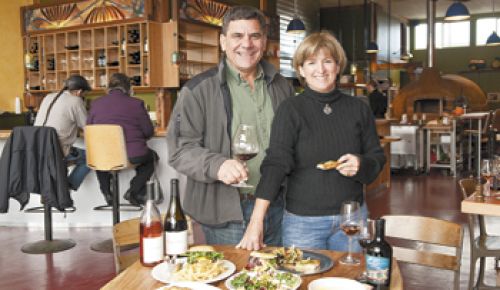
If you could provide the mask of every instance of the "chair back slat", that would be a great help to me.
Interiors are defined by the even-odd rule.
[[[397,260],[409,263],[422,265],[426,266],[431,267],[455,271],[459,269],[460,265],[454,255],[440,254],[442,253],[425,252],[418,250],[411,249],[399,247],[393,247],[393,256],[397,258]]]
[[[451,247],[461,247],[461,240],[462,226],[455,223],[443,220],[428,217],[416,216],[393,215],[383,217],[386,221],[386,235],[391,237],[410,240]]]
[[[387,237],[406,240],[403,245],[393,245],[393,256],[400,261],[417,264],[434,268],[454,271],[454,290],[460,289],[460,275],[461,259],[463,243],[463,230],[462,225],[447,221],[429,217],[401,215],[387,215],[383,217],[386,221],[385,233]],[[438,249],[435,245],[447,247],[446,251],[443,249]],[[408,240],[413,242],[408,246]],[[413,246],[414,242],[417,242],[417,246]],[[453,249],[453,254],[450,254],[451,248]],[[429,245],[434,245],[432,249]]]
[[[122,127],[118,125],[100,125],[89,125],[85,126],[84,133],[85,144],[86,146],[87,163],[90,168],[94,170],[109,171],[120,170],[128,167],[128,162],[125,139]]]

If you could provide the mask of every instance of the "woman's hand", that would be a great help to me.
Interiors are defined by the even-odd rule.
[[[345,154],[338,159],[339,164],[336,169],[343,175],[346,176],[350,177],[356,175],[359,170],[360,162],[359,157],[355,155],[351,154]]]
[[[263,221],[261,220],[256,221],[255,219],[251,219],[248,225],[244,235],[241,241],[235,247],[248,250],[258,250],[261,248],[267,246],[263,242],[263,232],[264,228],[263,225]]]

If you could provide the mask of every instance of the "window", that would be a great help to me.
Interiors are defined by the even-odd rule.
[[[491,34],[493,31],[497,31],[498,34],[498,29],[500,26],[500,18],[481,18],[476,21],[476,39],[475,44],[478,46],[482,46],[486,44],[487,39]]]
[[[427,45],[427,24],[419,24],[415,26],[415,50],[417,50],[426,49]]]
[[[311,27],[311,23],[307,21],[305,14],[299,13],[303,10],[301,6],[301,2],[297,0],[297,8],[294,7],[294,1],[279,0],[277,3],[277,12],[280,17],[280,73],[286,77],[294,77],[295,73],[292,64],[292,59],[296,49],[305,37],[305,34],[290,34],[285,32],[288,24],[292,19],[296,12],[307,27]]]
[[[439,22],[435,24],[435,42],[436,48],[463,47],[470,46],[470,21],[461,21],[457,22]],[[427,24],[419,24],[415,26],[415,49],[426,49],[427,45]]]

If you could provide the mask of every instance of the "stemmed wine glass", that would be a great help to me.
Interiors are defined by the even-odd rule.
[[[484,187],[484,191],[483,195],[488,196],[490,195],[490,187],[492,186],[494,173],[493,175],[492,162],[491,163],[489,159],[483,159],[482,161],[480,173],[481,173],[481,177],[487,182],[486,186]]]
[[[365,219],[367,220],[361,220],[360,230],[358,238],[359,245],[362,247],[363,251],[363,257],[367,258],[366,257],[367,248],[371,241],[373,240],[374,236],[375,228],[374,221],[370,219]],[[365,268],[363,272],[357,279],[358,280],[366,280],[367,278],[366,265]]]
[[[233,138],[232,147],[234,157],[244,164],[247,161],[255,157],[259,152],[259,146],[257,138],[256,130],[254,126],[245,124],[240,124]],[[252,188],[253,186],[248,184],[243,180],[238,183],[232,185],[232,186],[244,188]]]
[[[360,206],[357,201],[347,201],[342,204],[341,208],[341,212],[342,218],[341,227],[344,232],[349,238],[348,247],[348,251],[347,255],[340,259],[340,263],[348,265],[356,265],[360,264],[360,260],[352,255],[352,237],[359,233],[361,220]]]

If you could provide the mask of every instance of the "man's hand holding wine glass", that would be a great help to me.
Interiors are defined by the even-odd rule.
[[[248,169],[244,163],[242,163],[235,159],[227,159],[220,167],[217,176],[220,181],[228,185],[238,183],[244,181],[248,179]]]

